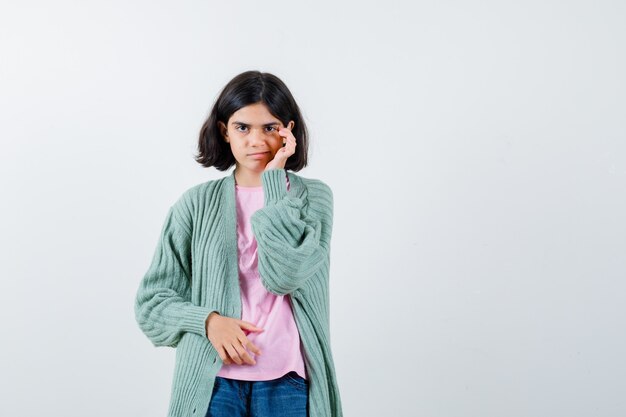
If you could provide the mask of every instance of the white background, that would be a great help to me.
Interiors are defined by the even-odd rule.
[[[335,215],[331,260],[331,336],[345,416],[512,417],[626,416],[626,302],[626,5],[620,1],[463,1],[245,2],[153,1],[5,1],[0,8],[0,246],[1,296],[0,416],[166,416],[176,350],[153,347],[134,322],[133,305],[136,288],[149,265],[167,209],[187,187],[229,174],[201,167],[193,161],[199,130],[221,88],[238,73],[251,69],[271,72],[284,80],[298,101],[311,132],[310,165],[299,174],[324,180],[335,192]]]

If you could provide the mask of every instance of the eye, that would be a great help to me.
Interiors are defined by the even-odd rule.
[[[267,129],[274,130],[275,130],[277,129],[273,126],[268,126]]]
[[[247,128],[246,126],[242,125],[238,125],[234,128],[236,128],[236,130],[242,131],[238,129],[243,128]]]

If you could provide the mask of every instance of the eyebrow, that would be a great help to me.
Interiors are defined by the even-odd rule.
[[[250,124],[244,122],[238,121],[234,121],[230,124],[236,124],[246,126],[250,126]],[[269,122],[271,123],[266,123],[262,125],[264,127],[276,125],[280,124],[277,122]]]

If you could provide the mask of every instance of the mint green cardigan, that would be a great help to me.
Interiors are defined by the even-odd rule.
[[[167,346],[177,348],[168,417],[204,417],[209,405],[216,376],[223,362],[206,335],[205,320],[213,310],[222,315],[241,319],[241,300],[239,283],[234,170],[230,175],[193,186],[183,193],[168,211],[152,261],[137,290],[134,309],[138,325],[154,346]],[[331,349],[329,323],[329,282],[330,248],[333,217],[333,195],[330,187],[320,180],[305,178],[284,169],[271,169],[261,174],[265,205],[251,216],[251,224],[257,243],[258,265],[262,283],[267,290],[275,294],[289,296],[302,344],[309,388],[308,417],[342,417],[342,407]],[[290,190],[286,188],[285,174],[290,180]]]

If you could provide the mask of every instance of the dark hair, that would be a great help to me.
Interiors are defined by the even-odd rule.
[[[213,166],[220,171],[225,171],[237,162],[228,144],[223,138],[217,122],[222,121],[226,126],[232,114],[241,108],[251,104],[262,103],[266,105],[270,113],[286,126],[292,119],[295,123],[292,132],[297,141],[296,152],[286,160],[285,169],[298,171],[307,166],[308,144],[308,132],[299,108],[287,86],[277,77],[270,73],[251,70],[242,73],[233,78],[222,90],[200,131],[198,147],[198,154],[194,157],[196,161],[205,167]]]

